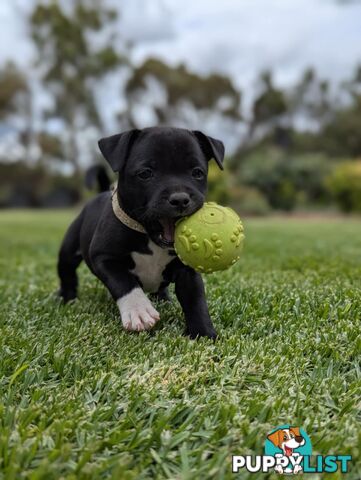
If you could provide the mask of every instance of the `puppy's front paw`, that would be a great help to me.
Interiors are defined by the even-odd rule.
[[[148,307],[137,307],[133,310],[125,312],[121,314],[122,323],[125,329],[131,331],[139,331],[148,330],[152,328],[159,319],[159,314],[151,305]]]
[[[195,329],[196,328],[187,328],[185,333],[192,339],[196,339],[200,337],[207,337],[213,340],[217,340],[217,333],[213,327],[209,326],[207,327],[203,327]]]
[[[151,329],[159,319],[159,314],[145,294],[140,288],[135,288],[129,293],[117,300],[117,304],[119,308],[123,326],[126,330],[133,331],[142,331]]]
[[[61,288],[57,291],[57,295],[61,300],[64,304],[68,303],[71,301],[76,299],[77,298],[77,294],[75,289],[66,290],[66,289]]]

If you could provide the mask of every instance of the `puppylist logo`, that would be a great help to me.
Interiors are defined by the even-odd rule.
[[[264,455],[260,455],[232,456],[232,472],[237,473],[243,469],[251,473],[260,472],[266,473],[272,470],[280,474],[290,475],[295,474],[318,473],[333,473],[339,470],[343,473],[347,473],[349,464],[352,459],[351,455],[329,455],[325,456],[319,455],[312,457],[312,446],[310,438],[302,428],[289,425],[283,425],[274,429],[267,435],[264,446]]]

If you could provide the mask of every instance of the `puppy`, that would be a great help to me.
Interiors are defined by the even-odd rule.
[[[224,156],[224,146],[222,142],[207,136],[201,132],[167,127],[154,127],[141,130],[133,130],[99,140],[99,147],[103,155],[114,171],[119,174],[116,192],[103,192],[86,204],[81,213],[69,227],[60,249],[58,263],[58,272],[60,279],[60,295],[66,303],[77,296],[77,267],[83,259],[89,268],[106,286],[119,308],[122,324],[126,330],[139,331],[151,329],[159,319],[159,314],[143,291],[150,292],[160,299],[168,299],[167,287],[171,282],[175,284],[175,292],[185,316],[186,332],[192,339],[202,335],[214,339],[217,335],[209,315],[202,278],[199,273],[181,263],[174,251],[174,234],[175,222],[181,217],[191,215],[203,205],[207,188],[208,161],[214,158],[221,170]]]
[[[282,450],[284,456],[289,457],[293,456],[295,457],[299,455],[296,451],[295,453],[294,450],[305,444],[305,440],[301,434],[299,427],[292,427],[285,429],[279,429],[274,432],[267,437],[275,446]],[[275,469],[276,472],[281,473],[289,473],[292,471],[288,469],[284,470],[282,466],[278,465]],[[299,473],[302,471],[302,467],[299,465],[295,465],[293,473]]]

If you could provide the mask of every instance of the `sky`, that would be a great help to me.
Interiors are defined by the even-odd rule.
[[[250,88],[256,76],[262,69],[273,68],[277,80],[284,85],[294,82],[302,70],[310,66],[316,67],[320,74],[332,80],[338,81],[351,73],[357,62],[361,62],[361,2],[340,2],[328,0],[213,0],[148,2],[149,13],[144,7],[145,2],[141,0],[134,0],[130,3],[125,16],[127,32],[142,41],[135,50],[135,58],[139,61],[150,54],[155,54],[174,64],[182,61],[198,72],[222,71],[232,76],[237,85],[245,89]],[[138,15],[140,11],[146,12],[143,16]],[[159,35],[164,30],[164,36]]]
[[[245,104],[250,101],[255,87],[255,80],[262,69],[271,68],[278,84],[283,87],[294,83],[304,69],[310,66],[315,67],[321,76],[336,83],[350,76],[361,59],[361,1],[352,0],[206,0],[106,0],[122,12],[118,21],[119,41],[131,40],[133,44],[131,56],[134,62],[139,63],[151,55],[155,55],[174,65],[183,62],[198,73],[222,72],[230,75],[237,86],[242,89]],[[9,58],[31,71],[34,58],[34,49],[30,41],[24,20],[35,0],[0,0],[0,64]],[[116,86],[110,83],[104,89],[105,99]],[[72,0],[61,0],[66,3]]]
[[[122,14],[119,23],[119,30],[125,37],[136,42],[132,57],[139,62],[149,55],[157,55],[173,64],[184,62],[197,72],[204,73],[219,71],[229,74],[240,87],[248,88],[260,70],[269,67],[273,69],[279,82],[286,84],[294,81],[302,70],[310,65],[315,66],[322,75],[330,79],[339,80],[350,74],[356,63],[361,61],[361,1],[313,0],[127,0],[107,0],[115,6],[121,5]],[[31,63],[33,49],[25,27],[24,17],[34,3],[34,0],[0,0],[0,62],[11,58],[25,67]]]

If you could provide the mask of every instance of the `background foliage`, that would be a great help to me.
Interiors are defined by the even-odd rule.
[[[35,3],[27,19],[29,38],[36,50],[37,88],[41,88],[51,100],[50,106],[39,110],[34,103],[34,81],[14,63],[0,64],[0,128],[15,133],[16,145],[11,149],[2,149],[0,155],[0,206],[65,206],[79,201],[83,195],[82,180],[85,168],[100,160],[95,140],[109,133],[100,107],[102,100],[97,94],[99,87],[104,87],[111,72],[126,76],[122,88],[114,93],[114,101],[123,103],[114,116],[118,131],[140,126],[145,110],[150,124],[170,125],[201,129],[206,120],[213,118],[237,132],[238,148],[227,156],[225,173],[218,175],[211,167],[209,197],[221,203],[230,203],[240,211],[253,214],[264,214],[274,209],[282,211],[331,209],[336,206],[345,212],[360,211],[358,166],[361,156],[361,66],[355,66],[354,74],[332,89],[327,79],[320,78],[314,68],[308,68],[290,88],[282,88],[275,82],[273,71],[260,71],[251,105],[244,107],[242,93],[227,76],[216,73],[205,76],[194,72],[184,65],[169,65],[158,58],[149,58],[137,65],[130,61],[131,44],[116,42],[116,17],[121,14],[121,7],[114,10],[95,0],[77,0],[66,7],[59,1]]]

